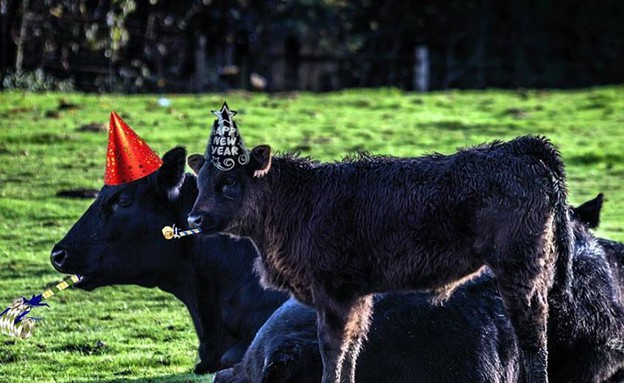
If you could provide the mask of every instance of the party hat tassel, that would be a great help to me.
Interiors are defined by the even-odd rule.
[[[34,295],[29,299],[22,297],[17,299],[7,308],[0,314],[0,332],[11,336],[25,339],[31,337],[36,321],[41,319],[28,316],[33,307],[48,306],[48,304],[42,301],[71,286],[80,280],[80,276],[72,275],[65,278],[62,282],[38,295]]]
[[[183,237],[197,234],[201,233],[201,229],[198,228],[180,231],[173,225],[171,226],[166,226],[162,229],[162,233],[165,239],[169,240],[174,238],[177,239]]]

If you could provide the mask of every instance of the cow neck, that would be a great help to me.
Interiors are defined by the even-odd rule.
[[[284,224],[279,217],[285,215],[297,216],[300,212],[284,211],[284,206],[295,206],[302,208],[306,203],[301,199],[316,189],[309,187],[313,183],[314,171],[313,167],[318,164],[306,158],[301,158],[293,156],[274,157],[271,169],[259,185],[260,192],[263,194],[259,200],[264,201],[261,208],[253,231],[245,234],[253,239],[258,249],[263,256],[267,254],[268,246],[275,247],[269,244],[274,243],[275,236],[280,230],[280,225]],[[299,219],[288,223],[293,224],[300,223]],[[294,198],[300,198],[294,203],[289,202]]]
[[[195,252],[194,238],[187,237],[181,240],[179,246],[183,247],[182,251],[184,255],[169,271],[167,278],[163,278],[163,282],[159,283],[159,288],[174,295],[180,300],[186,303],[192,295],[192,291],[200,284],[199,279],[198,270],[193,264],[195,258],[193,253]]]
[[[181,239],[181,244],[184,248],[184,256],[182,261],[175,265],[171,270],[176,270],[176,274],[171,276],[170,283],[159,286],[162,290],[172,294],[185,305],[190,314],[194,324],[198,338],[203,339],[206,335],[203,325],[205,322],[204,317],[208,314],[205,312],[208,307],[205,303],[206,298],[201,294],[207,287],[205,281],[201,275],[201,268],[197,266],[197,260],[201,255],[201,245],[198,238],[188,237]]]
[[[180,258],[184,260],[175,265],[171,270],[176,270],[176,274],[171,276],[171,281],[165,285],[158,286],[163,290],[172,294],[190,308],[190,305],[194,305],[197,298],[196,292],[200,286],[201,282],[198,269],[195,265],[197,252],[199,251],[197,244],[197,238],[190,236],[179,239],[174,239],[177,245],[181,247],[180,252],[184,255]],[[177,212],[177,219],[176,226],[182,228],[186,227],[186,217],[191,210],[197,196],[197,184],[194,174],[186,173],[181,187],[180,192],[175,208]]]

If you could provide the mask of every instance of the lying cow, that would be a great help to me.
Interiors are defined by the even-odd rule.
[[[486,274],[459,287],[443,306],[430,304],[431,294],[424,293],[379,295],[375,299],[374,314],[368,339],[358,361],[356,379],[357,383],[476,382],[513,382],[518,368],[517,345],[491,273]],[[549,381],[565,383],[619,382],[624,376],[624,305],[613,298],[624,284],[624,275],[616,272],[624,266],[624,245],[613,242],[608,255],[600,245],[607,240],[595,239],[581,223],[596,227],[603,196],[599,196],[575,209],[573,273],[571,300],[565,295],[550,296],[549,345]],[[241,364],[217,374],[215,383],[311,383],[320,381],[322,368],[316,333],[316,316],[314,310],[291,299],[278,309],[259,331]],[[562,282],[556,279],[555,286]]]
[[[217,137],[225,131],[220,119],[214,126],[205,155],[190,156],[189,162],[198,175],[199,195],[188,220],[190,226],[199,227],[206,233],[226,232],[252,238],[262,257],[256,265],[264,285],[289,292],[301,301],[314,307],[317,311],[319,344],[323,363],[323,383],[355,382],[355,361],[369,326],[374,293],[411,290],[435,290],[437,297],[447,297],[460,282],[471,277],[486,264],[494,272],[502,300],[518,339],[521,381],[547,383],[547,331],[548,293],[556,272],[562,280],[571,274],[570,233],[564,169],[559,153],[547,140],[533,136],[461,150],[452,156],[435,155],[417,158],[363,157],[332,163],[319,163],[293,156],[272,157],[269,146],[257,146],[230,171],[218,156],[226,139]],[[226,134],[238,133],[236,126],[226,125]],[[565,280],[559,287],[570,290]],[[558,270],[553,268],[559,255]]]
[[[617,279],[624,280],[624,261],[622,261],[622,257],[624,257],[624,244],[606,239],[598,238],[599,243],[604,249],[612,270]],[[597,227],[599,223],[599,214],[594,213],[596,210],[600,211],[603,201],[603,195],[599,194],[595,199],[584,204],[580,208],[581,210],[575,213],[580,216],[593,227]],[[618,290],[618,295],[621,303],[624,305],[624,284],[622,284]]]
[[[118,284],[133,284],[148,287],[157,287],[172,294],[185,304],[192,318],[200,343],[199,350],[200,362],[194,370],[198,373],[213,372],[231,365],[239,361],[261,325],[287,299],[283,293],[265,291],[260,287],[252,269],[257,252],[249,240],[232,238],[228,236],[188,237],[178,240],[165,241],[160,231],[164,226],[174,224],[185,228],[186,217],[197,194],[195,177],[184,173],[186,154],[184,148],[175,148],[164,155],[162,168],[146,178],[118,186],[104,186],[93,203],[67,234],[52,250],[51,262],[58,271],[65,273],[77,273],[84,277],[76,286],[88,290],[103,286]]]
[[[624,244],[622,243],[609,240],[605,239],[598,239],[600,245],[605,251],[607,259],[616,278],[620,280],[624,280]],[[618,291],[618,298],[622,305],[624,305],[624,284],[620,284]]]

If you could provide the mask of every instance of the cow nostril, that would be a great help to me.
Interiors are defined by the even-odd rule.
[[[187,221],[190,227],[192,228],[196,228],[201,226],[203,220],[201,215],[190,215],[192,216],[188,216]]]
[[[57,249],[52,251],[51,256],[51,260],[53,265],[57,268],[62,268],[64,265],[68,255],[66,250],[62,249]]]

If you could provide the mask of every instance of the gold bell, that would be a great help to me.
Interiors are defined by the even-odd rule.
[[[165,239],[170,240],[173,238],[174,238],[174,229],[170,226],[166,226],[162,229],[162,233]]]

